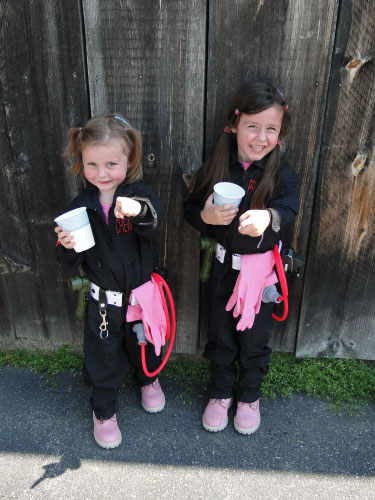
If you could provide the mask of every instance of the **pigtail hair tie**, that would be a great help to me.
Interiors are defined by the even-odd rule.
[[[230,128],[227,126],[224,128],[224,132],[230,134],[232,132]]]
[[[241,114],[239,110],[236,108],[234,112],[236,116],[237,115],[240,115]]]
[[[283,106],[285,111],[288,111],[289,110],[289,106],[286,102],[286,99],[282,91],[278,88],[276,88],[276,90],[279,94],[281,97],[283,101]]]

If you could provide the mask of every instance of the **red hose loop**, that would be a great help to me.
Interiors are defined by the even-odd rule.
[[[141,344],[141,356],[142,366],[145,374],[149,377],[153,377],[159,373],[164,367],[169,357],[172,350],[175,338],[176,322],[175,313],[175,309],[172,295],[168,286],[166,282],[160,275],[156,273],[152,273],[152,277],[157,285],[160,293],[167,324],[166,339],[167,341],[169,338],[169,343],[167,351],[163,360],[160,366],[153,372],[149,372],[147,368],[146,362],[145,349],[145,344]],[[163,286],[167,295],[170,307],[172,319],[171,322],[165,295],[163,290]],[[170,327],[172,322],[172,328]]]
[[[278,245],[275,245],[273,252],[274,257],[276,266],[277,274],[280,282],[282,294],[281,300],[279,302],[284,301],[284,311],[281,317],[273,313],[272,316],[275,320],[280,321],[284,321],[288,314],[288,288],[285,274],[282,261],[280,254]]]

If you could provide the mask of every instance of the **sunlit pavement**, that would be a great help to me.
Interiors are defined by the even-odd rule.
[[[359,415],[353,416],[344,411],[340,414],[324,401],[300,395],[285,399],[261,401],[262,427],[252,436],[241,436],[233,430],[234,409],[230,410],[230,423],[223,432],[214,434],[204,431],[201,425],[201,415],[207,399],[197,390],[186,403],[186,395],[177,383],[161,378],[167,401],[165,409],[161,414],[149,415],[141,409],[139,393],[128,380],[120,393],[118,419],[123,435],[123,444],[116,450],[101,450],[93,440],[91,413],[87,402],[90,392],[80,378],[65,374],[58,377],[56,388],[43,377],[28,370],[5,368],[0,373],[0,499],[132,499],[156,499],[160,498],[193,499],[375,499],[375,405],[362,406]]]

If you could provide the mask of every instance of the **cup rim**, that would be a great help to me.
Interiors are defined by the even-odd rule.
[[[86,210],[87,207],[79,207],[74,209],[73,209],[60,215],[54,219],[55,222],[59,222],[76,216]]]
[[[230,182],[227,182],[223,181],[225,182],[220,182],[215,184],[214,187],[214,192],[220,196],[222,197],[235,199],[242,198],[245,194],[245,190],[240,186],[234,183]],[[220,187],[223,187],[223,185],[230,185],[232,189],[238,192],[238,194],[233,194],[227,195],[229,194],[220,192]]]

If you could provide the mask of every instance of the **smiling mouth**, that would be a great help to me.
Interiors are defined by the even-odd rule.
[[[250,149],[255,152],[261,152],[267,147],[265,146],[256,146],[250,145]]]

